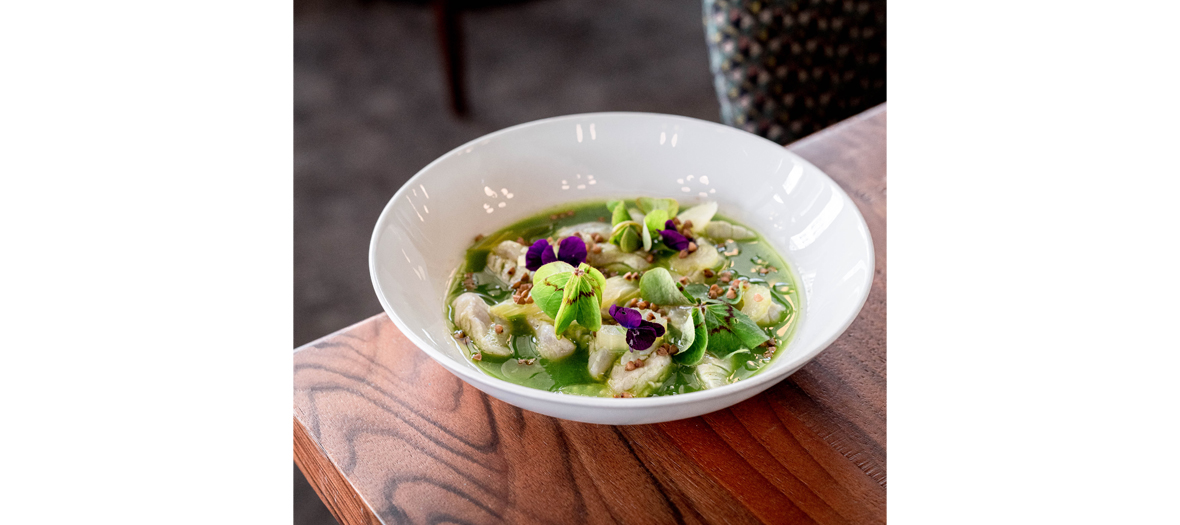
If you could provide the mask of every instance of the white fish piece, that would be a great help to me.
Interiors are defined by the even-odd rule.
[[[621,276],[615,276],[606,279],[601,300],[601,313],[604,318],[609,317],[609,310],[610,306],[615,305],[621,306],[631,299],[639,296],[638,280],[628,280]]]
[[[610,373],[608,384],[616,394],[628,392],[637,397],[645,397],[649,395],[667,379],[672,370],[672,358],[666,355],[652,354],[645,359],[643,367],[638,367],[630,371],[626,371],[626,363],[634,358],[630,353],[622,355],[614,366]]]
[[[588,252],[587,262],[596,268],[618,271],[642,271],[651,266],[646,260],[645,256],[641,256],[639,251],[630,253],[623,252],[619,247],[608,242],[597,243],[602,249],[600,253]]]
[[[703,238],[697,237],[695,241],[699,249],[682,259],[677,256],[672,257],[669,261],[670,270],[679,276],[687,276],[691,282],[704,282],[703,271],[707,269],[716,269],[723,261],[715,246]]]
[[[703,233],[718,209],[718,202],[707,202],[682,211],[677,217],[682,223],[686,221],[691,220],[693,224],[692,230],[694,235],[698,236]]]
[[[490,313],[504,319],[523,319],[532,329],[535,338],[537,351],[545,358],[551,360],[557,360],[568,356],[576,350],[576,343],[569,338],[560,338],[556,336],[553,320],[541,310],[535,303],[523,305],[519,305],[510,300],[489,307]],[[566,333],[567,336],[572,335],[572,331]]]
[[[528,272],[526,265],[525,258],[527,251],[526,247],[514,241],[503,241],[489,252],[487,260],[487,269],[505,284],[510,286],[521,280]]]
[[[494,322],[489,312],[489,307],[479,295],[470,292],[459,295],[452,303],[455,323],[468,337],[482,353],[498,356],[508,356],[512,354],[512,349],[507,345],[511,334],[506,324]],[[500,324],[506,328],[501,333],[497,334],[494,329],[494,324]]]
[[[704,227],[704,232],[706,236],[718,242],[723,242],[728,239],[732,239],[736,241],[754,239],[757,235],[753,231],[742,226],[733,224],[725,221],[715,220],[710,222]],[[694,231],[696,224],[694,221]]]
[[[702,385],[706,389],[710,389],[729,384],[732,372],[728,360],[722,360],[707,354],[697,365],[694,372]]]
[[[781,321],[786,308],[774,301],[770,289],[760,284],[752,284],[744,290],[740,307],[741,311],[753,320],[757,324],[764,327],[773,325]]]
[[[666,332],[664,339],[678,348],[678,351],[685,351],[690,347],[695,340],[695,329],[692,318],[691,312],[693,307],[670,307],[668,310]]]
[[[617,360],[619,356],[625,354],[629,348],[625,339],[626,329],[618,325],[603,325],[589,344],[590,353],[588,367],[590,375],[596,380],[601,381]]]
[[[576,344],[568,338],[558,338],[555,331],[555,327],[552,320],[542,312],[526,316],[526,321],[533,330],[536,341],[536,348],[543,358],[553,361],[562,359],[572,354],[576,349]]]
[[[594,233],[599,233],[602,237],[609,238],[612,231],[612,227],[609,223],[593,221],[564,227],[558,230],[554,236],[559,240],[577,233],[581,233],[584,241],[589,244],[589,237]]]

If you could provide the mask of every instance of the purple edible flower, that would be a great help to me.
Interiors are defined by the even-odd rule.
[[[570,236],[560,241],[558,251],[555,255],[553,248],[546,239],[539,239],[530,246],[526,253],[526,267],[531,271],[535,271],[544,265],[559,260],[576,267],[586,260],[587,250],[584,240],[577,236]]]
[[[529,248],[526,253],[526,268],[531,271],[536,271],[543,265],[557,260],[553,250],[546,239],[537,239]]]
[[[666,230],[660,230],[659,232],[665,244],[670,247],[678,251],[685,250],[688,248],[690,241],[683,235],[678,232],[674,229],[670,229]]]
[[[585,243],[580,236],[574,235],[561,240],[557,256],[557,259],[576,267],[585,262],[587,255],[587,248]]]
[[[634,329],[628,329],[626,337],[628,344],[632,349],[641,351],[650,348],[658,337],[662,336],[665,332],[664,327],[660,324],[648,321],[642,321],[641,327]]]
[[[625,328],[630,329],[638,328],[641,324],[642,320],[642,316],[638,310],[622,307],[615,305],[611,305],[609,309],[610,314],[619,324]]]
[[[630,348],[634,350],[645,350],[651,347],[657,338],[665,334],[665,329],[662,325],[642,319],[642,315],[638,310],[612,305],[609,310],[610,315],[622,326],[627,329],[626,339]]]
[[[671,220],[666,220],[665,225],[666,229],[659,231],[666,245],[678,251],[687,249],[691,240],[677,231],[677,225]]]

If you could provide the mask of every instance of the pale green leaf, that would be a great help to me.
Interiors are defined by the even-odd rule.
[[[639,236],[636,232],[635,228],[629,227],[624,230],[619,241],[618,245],[621,251],[628,253],[634,252],[639,248],[640,244]]]
[[[645,214],[657,209],[662,209],[667,211],[669,217],[675,216],[679,209],[679,203],[674,199],[664,198],[640,197],[635,201],[641,211]]]
[[[578,268],[588,275],[596,296],[601,300],[605,285],[606,277],[597,269],[586,263],[581,263]]]
[[[638,248],[640,223],[635,221],[624,221],[614,225],[609,242],[618,245],[620,250],[626,253],[634,252]]]
[[[648,213],[645,217],[644,222],[649,231],[653,232],[665,229],[665,223],[670,217],[667,211],[662,209],[657,209]]]
[[[705,354],[706,349],[709,345],[709,332],[707,328],[704,315],[700,307],[694,307],[692,310],[692,319],[694,327],[695,336],[693,342],[687,349],[683,349],[673,357],[674,361],[681,364],[688,365],[694,365],[701,361]]]
[[[549,317],[554,318],[560,307],[565,288],[574,268],[567,263],[560,261],[555,261],[541,267],[533,274],[533,286],[530,293],[538,307]]]
[[[683,291],[687,295],[692,299],[698,301],[708,299],[708,294],[709,286],[702,283],[691,283],[686,286]]]
[[[641,277],[639,286],[641,298],[658,305],[687,305],[691,303],[678,288],[675,281],[666,269],[657,267],[647,271]]]
[[[608,209],[610,209],[612,214],[612,225],[615,225],[621,222],[630,221],[630,216],[626,209],[625,203],[621,201],[611,201],[615,203],[612,207],[608,202]]]
[[[554,317],[555,325],[555,332],[559,335],[565,332],[572,322],[577,321],[579,325],[591,331],[598,330],[601,325],[601,319],[599,297],[596,293],[600,294],[602,284],[606,280],[600,274],[594,275],[595,270],[589,271],[579,268],[579,271],[572,271],[566,284],[560,306]],[[583,263],[581,267],[589,267]]]

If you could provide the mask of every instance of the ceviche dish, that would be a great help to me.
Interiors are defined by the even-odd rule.
[[[755,375],[785,349],[797,323],[801,297],[790,267],[758,233],[718,214],[718,203],[707,202],[683,209],[676,199],[640,197],[634,200],[586,202],[539,214],[496,232],[477,237],[453,277],[445,303],[455,338],[473,364],[489,375],[524,386],[566,394],[621,398],[676,395],[720,387]]]

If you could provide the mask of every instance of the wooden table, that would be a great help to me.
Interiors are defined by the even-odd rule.
[[[876,273],[867,304],[849,330],[812,362],[781,383],[742,404],[701,417],[653,425],[617,427],[569,422],[525,411],[489,397],[458,379],[415,348],[383,313],[294,351],[294,459],[339,523],[680,523],[884,523],[886,504],[886,109],[884,104],[789,146],[823,170],[846,190],[867,220],[876,251]]]

